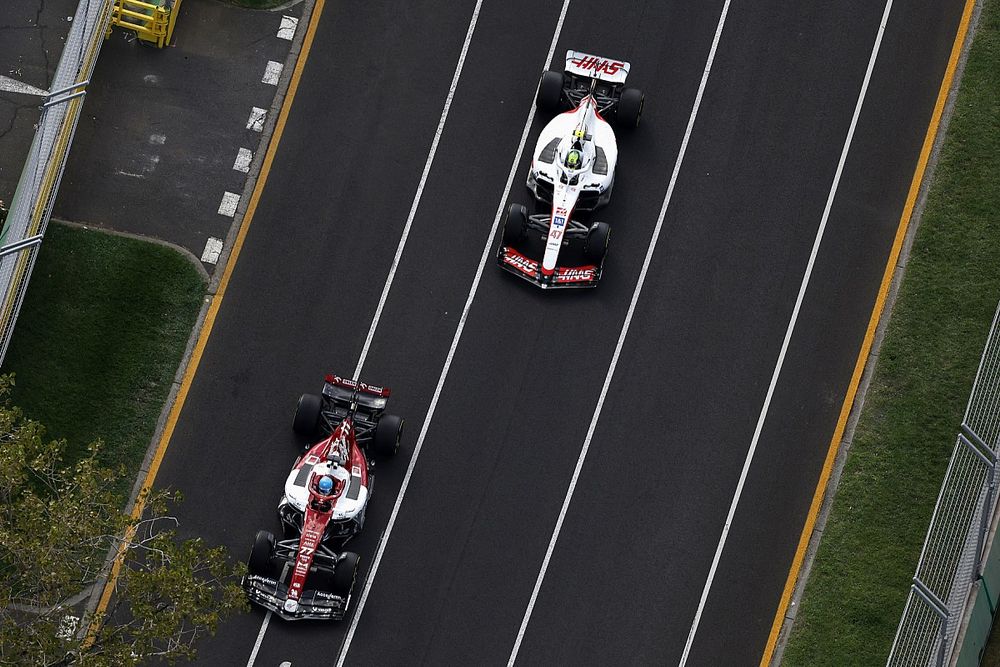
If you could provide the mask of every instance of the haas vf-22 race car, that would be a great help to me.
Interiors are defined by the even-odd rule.
[[[288,620],[309,619],[342,620],[349,605],[359,558],[355,553],[340,551],[345,542],[361,530],[374,481],[372,455],[391,456],[397,451],[403,427],[403,419],[384,413],[390,389],[328,375],[321,395],[305,394],[300,398],[293,423],[294,431],[311,438],[319,434],[323,437],[297,459],[287,479],[279,508],[285,539],[277,540],[269,531],[258,531],[254,541],[243,586],[250,600]]]
[[[547,213],[530,215],[526,207],[515,203],[508,209],[497,259],[502,268],[543,288],[595,287],[600,279],[610,236],[610,226],[603,222],[585,222],[573,216],[590,213],[610,202],[618,156],[617,140],[607,118],[613,119],[619,127],[633,128],[638,125],[644,102],[642,91],[624,86],[630,67],[629,63],[572,51],[567,51],[565,72],[545,71],[537,90],[537,106],[543,112],[560,112],[543,129],[536,144],[527,183],[539,205],[548,207]]]

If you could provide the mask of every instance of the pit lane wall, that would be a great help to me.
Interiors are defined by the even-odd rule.
[[[42,111],[33,141],[0,235],[0,364],[7,351],[39,248],[47,227],[82,107],[86,90],[111,19],[113,0],[80,0],[48,93],[42,99]]]

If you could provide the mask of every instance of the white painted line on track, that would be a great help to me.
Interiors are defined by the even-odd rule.
[[[246,129],[261,133],[266,117],[267,111],[264,109],[256,107],[252,107],[246,126]]]
[[[490,256],[494,238],[521,159],[535,113],[534,100],[529,110],[520,139],[494,220],[486,239],[480,261],[443,367],[392,511],[377,549],[373,563],[367,577],[347,634],[341,647],[336,667],[343,666],[399,512],[446,379],[455,354],[487,261]],[[543,67],[549,67],[571,0],[564,0]]]
[[[238,151],[238,154],[234,162],[233,169],[244,173],[248,173],[253,154],[249,149],[240,147]]]
[[[240,200],[240,195],[238,194],[226,191],[223,195],[218,211],[219,215],[224,215],[228,217],[233,217]]]
[[[893,0],[887,0],[884,9],[858,98],[817,232],[777,360],[734,495],[723,528],[700,600],[690,629],[679,665],[686,665],[728,536],[758,443],[769,408],[811,276],[857,125],[887,24]]]
[[[291,41],[293,39],[298,22],[298,18],[289,16],[282,16],[280,26],[277,35],[278,38]]]
[[[48,95],[48,91],[25,83],[11,77],[0,75],[0,91],[17,93],[35,96],[43,97]]]
[[[208,237],[203,253],[200,261],[212,264],[216,264],[223,248],[223,240],[213,237]]]
[[[248,660],[247,667],[253,667],[256,658],[262,644],[263,639],[271,618],[273,614],[269,609],[266,613]]]
[[[436,153],[445,125],[478,19],[483,0],[477,0],[460,54],[431,145],[394,257],[353,375],[354,380],[358,380],[368,353],[404,250]]]
[[[283,70],[283,64],[275,61],[268,61],[261,82],[270,85],[277,85],[278,81]]]
[[[731,0],[726,0],[723,6],[694,102],[657,220],[641,269],[604,382],[561,508],[526,609],[507,663],[509,667],[515,663],[552,556],[588,453],[619,358],[622,351],[662,228],[668,206],[672,198],[715,57],[728,13]]]

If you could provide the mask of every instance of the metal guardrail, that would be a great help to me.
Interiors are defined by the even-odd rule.
[[[944,665],[951,659],[959,627],[973,586],[982,574],[987,533],[997,504],[997,457],[1000,446],[1000,332],[998,328],[999,307],[994,317],[967,408],[937,501],[913,581],[887,663],[890,667]]]
[[[0,363],[6,354],[35,260],[47,226],[82,106],[83,100],[101,45],[108,30],[113,0],[80,0],[53,79],[51,91],[44,97],[37,129],[0,235],[0,350]]]

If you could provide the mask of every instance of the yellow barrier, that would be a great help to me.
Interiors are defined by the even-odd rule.
[[[112,14],[111,25],[134,31],[139,39],[154,44],[160,49],[169,44],[182,0],[152,0],[148,2],[141,0],[114,0]]]

